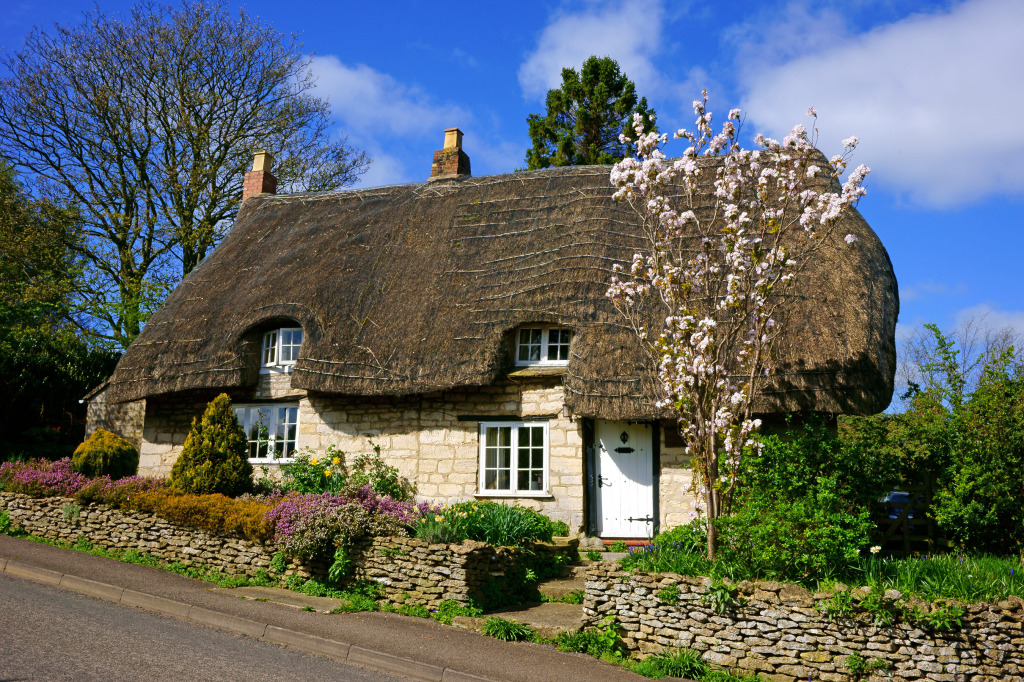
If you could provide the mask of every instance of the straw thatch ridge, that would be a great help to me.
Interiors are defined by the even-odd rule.
[[[110,381],[110,400],[123,401],[198,389],[240,389],[257,383],[259,332],[282,323],[299,323],[306,333],[291,385],[319,393],[374,396],[401,396],[494,383],[510,369],[512,331],[525,323],[554,323],[575,329],[570,362],[564,378],[566,401],[575,414],[607,418],[653,418],[658,388],[648,359],[605,295],[614,263],[626,263],[644,246],[633,210],[613,200],[608,166],[566,168],[332,193],[275,196],[247,199],[224,242],[180,284],[126,352]],[[853,211],[840,231],[859,236],[857,245],[829,244],[821,252],[820,266],[802,275],[795,295],[783,366],[759,407],[762,412],[805,410],[866,414],[884,409],[891,398],[895,365],[894,331],[898,306],[895,277],[886,251],[860,215]]]

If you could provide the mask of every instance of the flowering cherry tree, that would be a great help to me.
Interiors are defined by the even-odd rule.
[[[709,520],[729,513],[738,482],[737,475],[742,456],[759,454],[759,445],[752,437],[761,425],[752,412],[754,401],[767,378],[775,372],[775,347],[785,320],[784,293],[838,227],[842,214],[864,195],[863,181],[870,169],[860,165],[839,185],[858,138],[844,140],[844,153],[827,160],[815,147],[817,129],[796,125],[781,142],[757,134],[753,150],[739,147],[740,111],[734,108],[716,134],[705,91],[695,104],[696,132],[681,130],[674,135],[690,144],[681,157],[670,161],[662,151],[668,136],[643,132],[645,122],[636,114],[633,120],[637,156],[623,159],[610,172],[616,200],[627,202],[638,212],[650,249],[634,255],[631,266],[617,265],[607,294],[655,358],[664,396],[657,405],[673,409],[692,461],[694,495],[700,494]],[[715,524],[708,523],[708,556],[714,559],[716,544]],[[663,316],[664,324],[653,330],[648,323]],[[851,246],[858,238],[848,233],[844,241]],[[815,122],[818,114],[809,108],[808,114]]]

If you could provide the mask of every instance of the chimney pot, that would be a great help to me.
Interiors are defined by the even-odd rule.
[[[272,170],[273,160],[273,156],[268,150],[258,150],[254,155],[254,161],[252,171],[259,172],[269,172]]]
[[[462,131],[457,128],[450,128],[445,130],[445,134],[444,149],[450,149],[454,148],[458,149],[462,149],[462,138],[463,134]]]

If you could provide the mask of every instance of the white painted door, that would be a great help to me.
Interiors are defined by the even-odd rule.
[[[621,538],[642,538],[652,536],[654,528],[653,446],[652,426],[648,424],[602,421],[596,421],[596,438],[598,453],[596,465],[598,535],[602,537]]]

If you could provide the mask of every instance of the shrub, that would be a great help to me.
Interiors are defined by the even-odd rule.
[[[517,546],[525,543],[539,541],[550,542],[552,522],[549,518],[533,510],[518,506],[486,501],[458,503],[430,509],[423,514],[416,528],[416,536],[432,542],[460,542],[467,539],[483,542],[493,546]]]
[[[356,540],[365,536],[405,535],[407,525],[415,519],[416,511],[411,503],[398,501],[379,495],[365,487],[349,491],[348,496],[325,493],[317,495],[291,495],[266,512],[266,520],[275,527],[274,540],[293,556],[308,558],[331,558],[339,547],[346,549]]]
[[[139,452],[130,442],[115,434],[99,428],[86,440],[75,449],[73,457],[73,470],[91,478],[108,476],[114,480],[134,475],[137,471],[139,462]]]
[[[354,459],[350,479],[353,486],[360,487],[369,486],[375,493],[401,501],[410,501],[414,498],[416,491],[415,486],[401,476],[397,468],[387,464],[380,456],[381,447],[370,442],[373,454],[358,454]]]
[[[273,535],[273,526],[267,519],[268,505],[256,501],[232,499],[220,494],[202,495],[175,494],[165,489],[144,490],[126,498],[123,508],[156,514],[174,523],[215,533],[240,536],[258,543],[266,543]]]
[[[955,543],[968,550],[1003,553],[1020,551],[1024,544],[1024,509],[1020,503],[1020,494],[1024,484],[1024,364],[1010,368],[1011,355],[1005,354],[986,365],[978,386],[966,404],[955,412],[952,422],[956,435],[952,449],[952,462],[942,477],[935,517],[939,525]]]
[[[232,410],[229,396],[222,394],[209,403],[201,419],[194,419],[181,453],[172,468],[170,486],[178,492],[196,495],[218,493],[233,497],[248,491],[252,488],[253,469],[247,458],[248,441]]]
[[[348,473],[343,453],[331,444],[324,455],[318,455],[308,449],[295,455],[292,462],[281,466],[283,488],[303,494],[338,493],[348,482]]]
[[[434,620],[442,624],[451,625],[455,617],[477,617],[481,615],[482,610],[474,606],[464,606],[455,600],[449,599],[441,602],[432,616]]]
[[[22,462],[8,462],[0,465],[0,479],[6,491],[39,497],[58,496],[70,497],[91,481],[85,476],[72,470],[72,460],[68,457],[53,462],[35,459]]]

